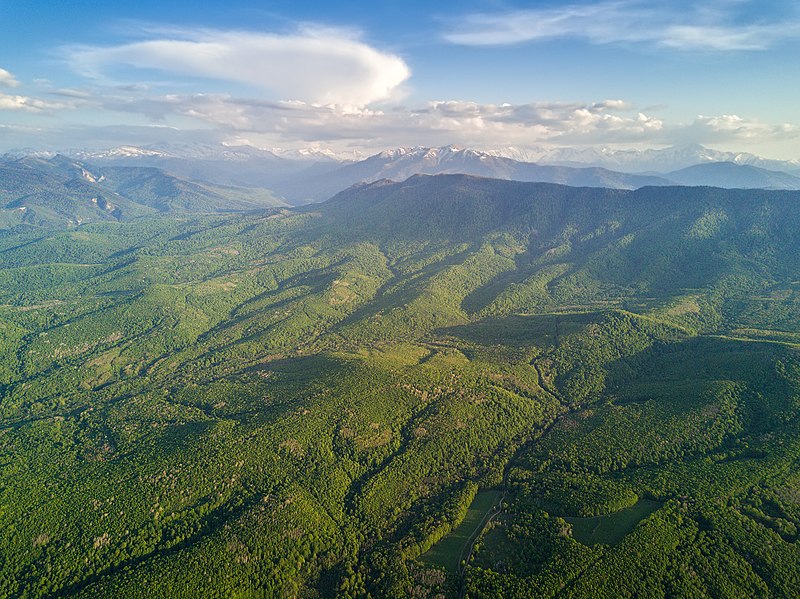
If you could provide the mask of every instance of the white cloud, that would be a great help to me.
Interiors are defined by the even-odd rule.
[[[5,94],[0,92],[0,110],[35,112],[45,112],[65,108],[64,104],[48,101],[26,96]]]
[[[791,124],[771,124],[734,115],[703,116],[688,124],[668,121],[640,110],[623,100],[608,100],[590,103],[483,104],[465,101],[435,101],[419,107],[396,106],[382,110],[345,111],[333,106],[322,106],[299,102],[272,102],[245,100],[219,95],[171,96],[163,100],[168,108],[155,101],[153,109],[188,116],[237,135],[252,137],[270,145],[307,145],[316,143],[337,148],[354,147],[367,151],[402,146],[457,144],[468,147],[528,146],[536,144],[579,145],[612,145],[616,144],[659,145],[694,143],[769,143],[799,137],[800,128]]]
[[[448,143],[479,146],[503,144],[529,144],[549,141],[590,143],[616,141],[642,141],[660,132],[664,125],[659,119],[641,112],[622,100],[609,100],[592,103],[535,103],[518,105],[504,104],[496,105],[462,101],[435,101],[419,107],[392,106],[381,110],[365,109],[344,109],[339,106],[326,106],[298,101],[280,102],[236,98],[222,94],[193,94],[131,99],[122,97],[104,98],[103,107],[108,110],[141,113],[157,121],[169,121],[171,115],[191,118],[236,135],[257,136],[270,145],[306,143],[354,144],[362,148],[379,149],[401,145],[440,145]]]
[[[18,86],[19,84],[13,74],[6,70],[0,67],[0,87],[8,87],[13,88]]]
[[[47,140],[47,146],[60,147],[136,144],[186,138],[213,143],[223,140],[246,139],[262,147],[300,148],[314,146],[341,152],[356,150],[367,153],[400,146],[437,146],[449,144],[479,148],[548,146],[587,146],[646,147],[696,143],[716,145],[724,144],[733,150],[780,147],[787,157],[797,157],[796,141],[800,134],[800,127],[790,123],[768,123],[736,114],[701,116],[684,124],[664,117],[620,99],[611,99],[594,102],[541,102],[522,104],[486,104],[461,100],[433,101],[419,106],[387,105],[381,109],[345,107],[298,101],[272,101],[236,97],[226,94],[169,94],[157,96],[143,91],[106,90],[94,89],[89,100],[84,89],[79,93],[58,93],[58,104],[33,98],[0,94],[0,108],[27,112],[30,125],[39,123],[37,114],[46,114],[57,109],[81,108],[103,117],[104,123],[120,123],[119,128],[99,128],[89,123],[79,128],[74,116],[69,131],[33,134],[15,144],[34,145],[37,138]],[[158,124],[134,129],[122,123]],[[7,131],[2,142],[11,145]]]
[[[449,126],[455,131],[469,131],[487,137],[492,137],[494,144],[506,137],[516,139],[515,143],[524,142],[536,142],[582,138],[589,139],[604,137],[639,139],[644,135],[661,129],[663,124],[659,119],[635,111],[628,103],[621,100],[606,100],[590,104],[572,103],[536,103],[517,105],[505,104],[497,105],[462,102],[432,102],[424,112],[427,122],[436,127]]]
[[[58,88],[48,92],[50,95],[81,100],[89,100],[93,98],[93,94],[88,90],[73,88]]]
[[[13,74],[4,69],[0,68],[0,111],[13,111],[33,113],[51,113],[58,110],[75,107],[75,102],[65,102],[45,100],[40,98],[25,95],[11,94],[3,92],[1,88],[14,88],[19,87],[19,83]],[[40,84],[42,80],[36,80],[36,84]]]
[[[765,50],[779,40],[787,38],[800,36],[800,23],[790,23],[783,24],[736,26],[713,26],[677,25],[666,28],[658,41],[661,45],[683,50],[692,50],[696,49],[717,51],[736,50]]]
[[[350,106],[362,106],[391,97],[411,74],[408,66],[399,56],[377,50],[360,40],[353,32],[339,29],[306,27],[293,34],[283,35],[253,32],[208,30],[192,31],[167,31],[171,36],[108,47],[71,47],[66,49],[72,67],[87,77],[101,78],[108,69],[119,66],[157,70],[181,76],[206,78],[243,83],[271,91],[281,99]]]
[[[735,114],[731,115],[707,116],[699,115],[692,125],[686,128],[686,132],[694,136],[699,136],[710,142],[739,141],[743,142],[752,140],[757,141],[791,139],[800,137],[800,127],[789,123],[785,123],[777,125],[765,123],[756,119],[748,119]]]
[[[630,43],[645,43],[682,50],[730,51],[735,50],[763,50],[784,39],[800,37],[800,21],[795,17],[779,18],[776,14],[771,22],[744,22],[730,3],[717,7],[713,2],[685,4],[681,2],[655,3],[642,0],[607,0],[593,4],[575,4],[554,8],[528,9],[493,14],[483,13],[469,15],[454,22],[452,29],[444,35],[446,40],[455,44],[478,46],[507,45],[558,38],[579,38],[595,44]],[[736,2],[742,6],[748,2]]]

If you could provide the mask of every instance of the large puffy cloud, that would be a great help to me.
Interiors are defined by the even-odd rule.
[[[780,40],[800,37],[800,22],[796,15],[785,16],[766,13],[756,22],[740,15],[736,5],[742,8],[749,2],[722,3],[718,2],[691,3],[679,2],[655,4],[645,0],[606,0],[598,3],[574,4],[552,8],[539,8],[493,13],[472,14],[454,21],[450,30],[444,36],[450,43],[478,46],[506,45],[557,38],[580,38],[595,44],[628,43],[645,43],[682,50],[728,51],[733,50],[759,50],[767,48]]]
[[[293,34],[283,35],[253,32],[208,30],[192,31],[167,31],[160,38],[107,47],[67,47],[70,64],[78,71],[87,76],[98,78],[106,71],[121,65],[143,69],[153,69],[180,76],[200,77],[242,83],[268,90],[281,99],[359,107],[391,97],[411,74],[408,66],[399,56],[380,51],[363,42],[353,32],[339,29],[306,27]]]

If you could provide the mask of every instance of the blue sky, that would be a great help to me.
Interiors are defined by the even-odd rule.
[[[357,2],[256,2],[240,0],[221,3],[141,0],[132,4],[97,0],[0,0],[0,151],[15,147],[70,148],[187,141],[248,143],[262,147],[314,147],[367,152],[395,146],[456,144],[481,148],[596,145],[644,147],[699,143],[720,149],[748,151],[776,158],[800,158],[800,6],[794,1],[713,0],[708,2],[621,0],[558,2],[489,1],[373,3]]]

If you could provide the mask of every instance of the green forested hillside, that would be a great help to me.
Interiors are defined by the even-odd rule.
[[[352,189],[309,209],[225,215],[169,214],[55,230],[30,226],[0,237],[0,597],[27,597],[357,597],[795,597],[799,583],[800,469],[800,293],[800,193],[666,187],[629,191],[576,188],[452,176],[419,176],[400,184],[381,182]],[[466,518],[470,528],[436,545]]]
[[[58,229],[96,222],[129,221],[162,213],[203,213],[249,211],[287,205],[267,190],[236,187],[227,187],[191,181],[174,176],[155,168],[123,167],[95,167],[58,155],[49,159],[30,157],[15,159],[0,159],[0,233],[7,231],[19,232],[32,227]]]

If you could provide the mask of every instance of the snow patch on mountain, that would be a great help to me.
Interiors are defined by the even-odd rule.
[[[362,160],[368,156],[364,153],[356,150],[336,151],[326,148],[309,147],[311,148],[290,149],[280,148],[269,148],[270,152],[284,159],[313,162],[353,162]]]

